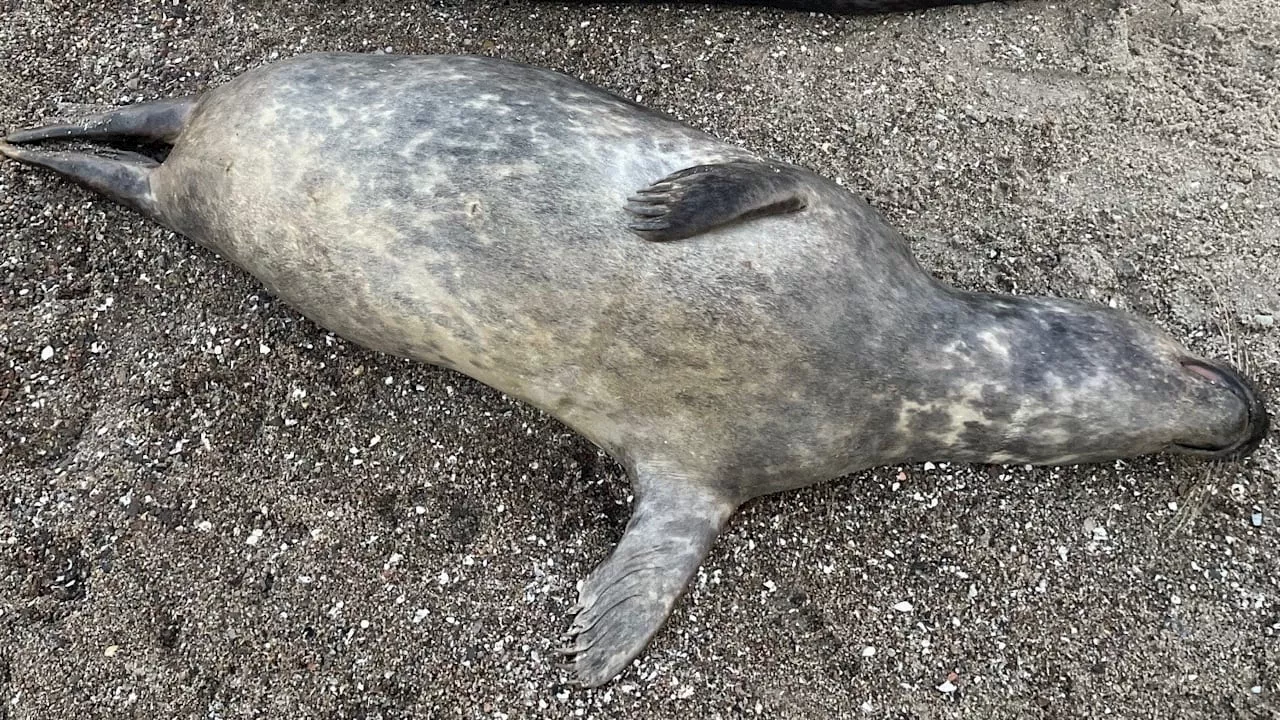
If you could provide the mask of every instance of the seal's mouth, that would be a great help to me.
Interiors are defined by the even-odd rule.
[[[1208,459],[1234,460],[1243,458],[1255,451],[1269,430],[1270,418],[1261,395],[1248,380],[1232,369],[1201,360],[1188,358],[1181,361],[1184,369],[1205,381],[1227,389],[1234,393],[1244,405],[1245,411],[1244,421],[1238,440],[1224,446],[1207,446],[1176,442],[1171,445],[1174,450]]]

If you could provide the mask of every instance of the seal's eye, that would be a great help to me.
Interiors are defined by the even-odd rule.
[[[1212,383],[1223,387],[1232,388],[1233,384],[1228,381],[1222,372],[1199,361],[1191,360],[1183,360],[1181,364],[1185,368],[1191,372]]]

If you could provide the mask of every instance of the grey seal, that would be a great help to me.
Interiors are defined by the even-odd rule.
[[[543,409],[603,448],[625,467],[634,489],[633,511],[619,544],[582,584],[564,650],[575,681],[595,687],[618,675],[657,632],[733,511],[749,498],[831,480],[872,466],[927,460],[1065,465],[1167,451],[1219,458],[1244,456],[1258,446],[1270,423],[1262,398],[1235,369],[1195,356],[1149,322],[1109,308],[1071,300],[973,293],[946,286],[920,267],[903,239],[865,201],[807,169],[758,157],[644,107],[556,72],[482,57],[309,54],[257,68],[196,97],[151,102],[9,134],[0,154],[50,169],[132,207],[234,262],[315,322],[371,349],[453,369]],[[164,141],[173,147],[162,163],[137,153],[37,150],[33,140],[123,138]]]
[[[712,0],[712,4],[718,3],[731,5],[762,6],[793,10],[834,14],[869,14],[902,12],[958,5],[984,4],[995,0]],[[692,0],[617,0],[625,4],[688,3]],[[704,4],[706,0],[698,0],[696,1]]]

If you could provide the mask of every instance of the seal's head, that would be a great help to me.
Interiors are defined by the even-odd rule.
[[[1238,459],[1248,456],[1257,448],[1269,430],[1270,418],[1261,395],[1249,380],[1229,366],[1185,355],[1180,361],[1181,368],[1204,383],[1198,384],[1192,383],[1194,390],[1189,393],[1193,396],[1205,396],[1193,405],[1201,411],[1186,417],[1204,423],[1198,427],[1189,426],[1167,448],[1173,452],[1196,455],[1212,459]]]
[[[1163,452],[1189,454],[1211,459],[1239,459],[1254,451],[1268,431],[1270,420],[1263,399],[1252,383],[1230,366],[1199,358],[1148,321],[1113,309],[1075,301],[961,293],[962,335],[943,344],[948,352],[934,357],[936,371],[953,378],[946,404],[952,417],[933,434],[935,445],[923,454],[990,463],[1074,464]]]

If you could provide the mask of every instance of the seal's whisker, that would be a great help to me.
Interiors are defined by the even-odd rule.
[[[1215,283],[1209,275],[1199,272],[1198,277],[1207,284],[1217,310],[1217,314],[1220,319],[1217,325],[1220,336],[1224,344],[1226,355],[1234,365],[1243,372],[1249,372],[1247,349],[1234,331],[1236,323]]]

